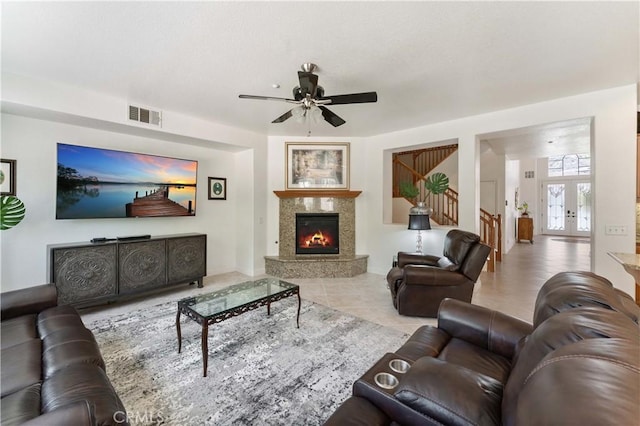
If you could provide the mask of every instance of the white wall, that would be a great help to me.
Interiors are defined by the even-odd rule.
[[[519,175],[521,174],[520,163],[518,160],[511,160],[505,159],[504,168],[506,200],[508,204],[505,208],[504,218],[503,222],[504,226],[503,233],[504,238],[503,245],[503,250],[505,254],[512,248],[516,241],[517,225],[517,218],[520,213],[516,210],[515,201],[515,191],[519,190]],[[519,204],[521,204],[523,199],[521,194],[519,194]]]
[[[157,235],[191,232],[199,232],[208,234],[207,255],[208,273],[237,271],[236,225],[246,214],[236,201],[246,198],[238,190],[235,161],[237,154],[77,126],[3,114],[2,119],[2,157],[17,160],[17,196],[26,204],[26,218],[17,227],[1,232],[2,258],[2,291],[40,284],[49,281],[46,245],[71,242],[86,242],[94,237],[109,237],[146,234]],[[55,220],[56,190],[56,146],[57,142],[198,160],[198,180],[195,217]],[[208,200],[207,176],[228,177],[228,196],[226,201]]]
[[[26,204],[27,216],[17,228],[0,232],[0,284],[2,291],[31,286],[48,281],[46,244],[86,241],[93,237],[146,234],[159,235],[187,232],[199,232],[208,234],[207,273],[211,275],[235,270],[250,275],[264,273],[266,214],[265,200],[267,164],[261,160],[267,157],[266,136],[188,116],[168,110],[163,110],[162,129],[129,123],[126,112],[128,101],[70,86],[4,73],[2,77],[2,158],[17,159],[17,194]],[[56,173],[55,142],[63,142],[199,160],[196,218],[153,218],[55,221],[55,179]],[[227,177],[227,201],[207,200],[207,181],[209,177]]]
[[[539,179],[541,175],[537,170],[538,159],[521,159],[520,161],[518,181],[519,181],[520,197],[519,203],[521,204],[527,201],[529,210],[529,216],[533,219],[534,227],[534,235],[539,234],[541,229],[540,226],[540,216],[541,210],[539,190]],[[525,171],[533,171],[535,178],[529,178],[525,179]],[[521,212],[518,211],[518,217]]]
[[[635,180],[635,157],[636,85],[621,87],[505,110],[367,138],[362,141],[367,151],[368,166],[365,172],[365,185],[363,189],[368,192],[366,211],[370,215],[364,219],[367,224],[366,234],[373,237],[368,239],[369,271],[383,274],[387,272],[389,260],[395,251],[409,246],[410,238],[404,238],[408,233],[403,225],[386,225],[379,217],[381,213],[388,222],[391,217],[391,179],[390,152],[399,148],[418,145],[426,140],[459,139],[460,228],[477,231],[477,183],[479,178],[477,161],[479,148],[475,135],[583,117],[594,117],[594,131],[592,137],[594,160],[592,165],[594,174],[595,217],[593,243],[592,270],[609,278],[619,288],[631,294],[634,290],[633,279],[607,255],[607,251],[635,252],[635,235],[611,236],[604,234],[605,224],[620,224],[634,230],[635,220],[635,189],[629,183]],[[505,197],[509,200],[512,195],[506,192]]]

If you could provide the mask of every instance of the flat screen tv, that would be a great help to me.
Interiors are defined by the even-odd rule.
[[[143,217],[194,216],[196,207],[197,161],[97,148],[57,143],[57,182],[56,219],[111,218]]]

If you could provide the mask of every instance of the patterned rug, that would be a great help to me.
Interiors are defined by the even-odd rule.
[[[200,341],[200,326],[186,317],[181,317],[182,353],[177,354],[177,338],[175,325],[176,303],[170,302],[106,319],[95,320],[87,325],[95,334],[107,366],[107,373],[126,408],[132,425],[320,425],[351,393],[351,384],[386,353],[394,351],[408,338],[406,334],[303,300],[300,316],[300,329],[295,326],[297,299],[288,298],[272,304],[270,317],[266,315],[266,306],[209,327],[208,377],[202,377],[202,357]]]

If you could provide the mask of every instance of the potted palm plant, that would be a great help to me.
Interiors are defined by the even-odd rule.
[[[420,189],[416,185],[411,182],[401,182],[399,185],[400,194],[404,197],[410,200],[413,200],[414,205],[421,207],[425,207],[425,204],[430,194],[438,195],[444,193],[449,187],[449,178],[443,172],[437,172],[428,176],[424,184],[426,191],[423,199],[418,199],[420,193]]]

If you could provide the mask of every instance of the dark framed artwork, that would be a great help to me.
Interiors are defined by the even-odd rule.
[[[0,195],[16,195],[16,160],[4,159],[0,159]]]
[[[320,190],[329,188],[349,190],[349,143],[297,143],[287,142],[286,147],[286,190],[299,189]]]
[[[208,199],[213,200],[226,200],[227,192],[227,187],[226,178],[212,177],[208,177]]]

